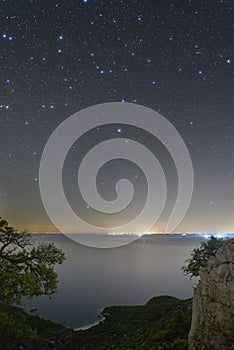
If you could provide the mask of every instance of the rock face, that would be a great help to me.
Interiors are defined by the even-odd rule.
[[[223,244],[218,250],[215,257],[210,258],[206,267],[200,270],[200,280],[195,290],[193,300],[193,305],[192,322],[189,337],[189,350],[227,350],[234,349],[234,239],[230,239]]]

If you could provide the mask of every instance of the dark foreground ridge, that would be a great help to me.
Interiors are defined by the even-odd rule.
[[[103,320],[98,324],[89,329],[76,331],[40,317],[27,314],[21,308],[11,307],[7,307],[7,313],[13,318],[25,318],[30,327],[32,328],[36,335],[29,345],[26,340],[14,342],[16,341],[3,338],[7,337],[1,328],[0,348],[3,350],[12,350],[16,349],[29,350],[45,350],[49,349],[58,350],[123,350],[184,350],[188,348],[188,344],[187,340],[191,322],[192,306],[192,299],[183,300],[170,296],[159,296],[153,298],[143,306],[118,306],[105,308],[100,315]]]

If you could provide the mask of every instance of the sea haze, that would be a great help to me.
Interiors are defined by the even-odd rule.
[[[204,237],[199,236],[163,235],[158,235],[142,237],[137,241],[121,247],[109,249],[102,249],[86,247],[74,242],[64,235],[32,235],[36,242],[55,242],[56,246],[64,251],[66,255],[66,262],[61,266],[57,267],[59,281],[57,293],[50,299],[46,297],[39,297],[25,302],[26,309],[38,307],[35,313],[70,327],[81,327],[97,321],[97,313],[104,307],[110,305],[126,305],[143,304],[152,297],[158,295],[171,295],[181,298],[188,298],[192,296],[193,288],[197,284],[197,279],[190,279],[182,274],[181,267],[194,248],[199,246]]]

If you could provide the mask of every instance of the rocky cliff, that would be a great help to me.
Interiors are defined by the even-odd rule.
[[[206,267],[200,270],[200,280],[194,292],[192,322],[189,337],[189,350],[227,350],[234,349],[234,239],[230,239],[224,243],[222,247],[217,252],[215,257],[210,258]]]

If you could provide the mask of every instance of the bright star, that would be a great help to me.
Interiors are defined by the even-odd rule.
[[[119,127],[117,130],[118,133],[121,133],[122,131],[121,127],[120,129]]]
[[[203,73],[203,70],[199,70],[196,72],[200,75],[204,74]]]
[[[104,74],[104,70],[100,70],[100,74]]]
[[[62,49],[58,49],[57,51],[58,53],[62,53]]]

